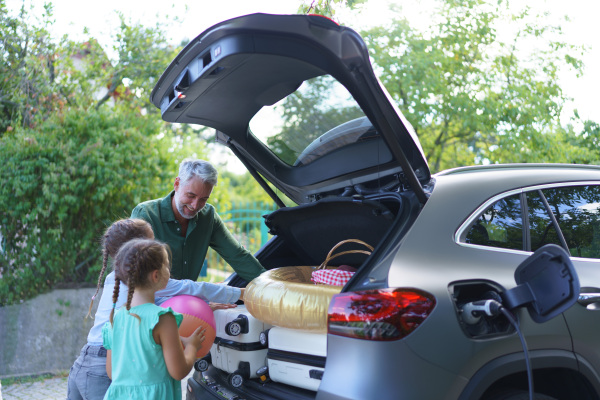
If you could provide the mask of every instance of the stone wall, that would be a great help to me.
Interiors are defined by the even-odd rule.
[[[85,319],[91,298],[96,288],[85,288],[83,289],[58,289],[18,305],[0,307],[0,374],[2,378],[69,371],[72,365],[86,341],[89,330],[93,325],[93,318]],[[101,292],[99,292],[95,302],[97,307]],[[92,317],[96,308],[92,309]]]

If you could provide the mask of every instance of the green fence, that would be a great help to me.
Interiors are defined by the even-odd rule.
[[[257,252],[269,239],[268,229],[264,223],[264,219],[262,216],[273,211],[277,208],[275,204],[255,203],[247,202],[249,203],[233,203],[231,209],[226,211],[217,211],[227,227],[240,243],[253,254]],[[215,251],[209,248],[205,262],[200,275],[202,280],[221,281],[231,274],[233,270]]]

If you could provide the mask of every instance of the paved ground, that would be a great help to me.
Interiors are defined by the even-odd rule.
[[[39,381],[26,383],[8,385],[0,387],[0,400],[65,400],[67,392],[67,377],[58,377]],[[183,399],[185,399],[187,379],[192,376],[194,369],[182,382],[182,389]]]
[[[31,399],[35,400],[39,399],[56,400],[62,400],[66,399],[67,387],[67,377],[57,377],[40,381],[16,384],[2,387],[2,400],[20,400]]]

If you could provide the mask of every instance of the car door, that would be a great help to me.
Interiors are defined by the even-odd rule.
[[[549,243],[557,244],[569,252],[580,281],[581,293],[579,301],[563,314],[572,337],[572,346],[584,373],[595,374],[600,373],[600,340],[597,333],[600,329],[600,183],[569,183],[551,184],[525,188],[521,192],[504,197],[497,201],[482,214],[471,227],[466,235],[465,243],[516,250],[534,251]]]
[[[600,373],[600,340],[598,334],[600,330],[600,184],[583,184],[546,188],[541,190],[560,228],[560,232],[572,257],[572,261],[577,271],[580,280],[581,292],[579,301],[568,310],[564,315],[573,339],[573,346],[583,372],[593,373],[587,369],[593,369],[595,374]],[[540,244],[532,240],[532,245]]]

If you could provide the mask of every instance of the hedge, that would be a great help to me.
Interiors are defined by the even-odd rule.
[[[138,202],[164,195],[166,189],[172,186],[173,174],[176,169],[176,154],[169,150],[169,137],[160,134],[161,121],[156,116],[148,118],[130,113],[117,113],[112,110],[69,111],[66,115],[52,117],[34,129],[17,129],[6,133],[0,139],[0,174],[2,178],[0,196],[0,306],[22,301],[50,289],[58,283],[95,282],[101,263],[99,240],[103,231],[116,219],[129,216],[132,209]]]

